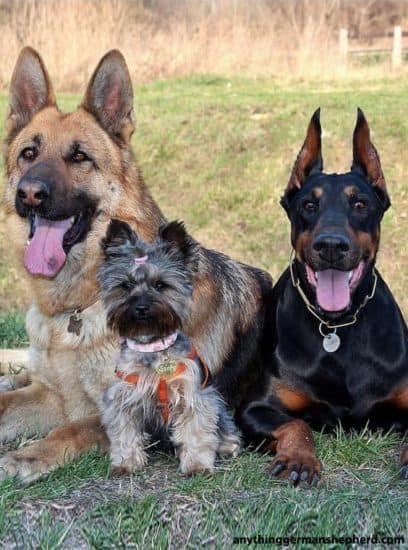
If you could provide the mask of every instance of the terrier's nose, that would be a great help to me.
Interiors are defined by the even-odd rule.
[[[146,316],[149,310],[149,307],[146,305],[137,305],[136,307],[135,305],[135,310],[136,314],[140,317],[142,317]]]

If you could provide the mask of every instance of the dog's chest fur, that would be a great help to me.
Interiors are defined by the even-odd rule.
[[[80,320],[80,332],[77,334],[68,330],[73,311],[50,317],[42,314],[34,304],[30,309],[26,320],[27,330],[31,341],[29,367],[40,381],[50,387],[59,394],[66,416],[71,420],[97,412],[102,403],[102,393],[114,378],[114,369],[119,353],[118,339],[107,329],[105,313],[100,301],[79,314]],[[74,370],[70,365],[78,365]]]
[[[340,348],[335,353],[325,353],[322,344],[322,338],[318,329],[319,324],[307,310],[292,285],[286,272],[285,292],[278,304],[277,313],[277,323],[280,337],[275,352],[277,374],[282,382],[289,387],[298,388],[311,398],[310,421],[319,419],[328,424],[339,418],[347,425],[347,419],[353,418],[358,420],[363,424],[373,413],[377,403],[384,402],[400,387],[407,383],[408,358],[406,326],[400,312],[388,288],[380,276],[376,296],[361,312],[355,325],[336,330],[341,340]],[[385,350],[381,334],[384,328],[384,314],[389,325],[394,327],[393,331],[387,331],[387,341],[390,349]]]

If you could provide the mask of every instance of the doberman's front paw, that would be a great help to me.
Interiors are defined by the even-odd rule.
[[[277,454],[270,466],[268,466],[268,471],[271,476],[281,479],[287,479],[292,485],[296,486],[300,484],[315,487],[320,480],[322,471],[322,463],[314,454],[297,452],[299,453],[288,454],[283,452]]]

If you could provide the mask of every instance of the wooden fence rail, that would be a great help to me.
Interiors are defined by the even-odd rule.
[[[392,34],[393,40],[392,48],[350,48],[349,45],[348,29],[341,28],[339,34],[339,47],[340,61],[345,65],[347,64],[348,56],[351,55],[359,55],[375,53],[390,53],[392,67],[397,70],[402,64],[402,60],[403,44],[402,40],[403,36],[407,36],[407,32],[402,32],[401,26],[395,26]],[[390,37],[390,32],[383,36]]]

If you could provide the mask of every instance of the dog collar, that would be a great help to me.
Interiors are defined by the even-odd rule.
[[[378,279],[377,275],[374,269],[372,270],[373,280],[374,280],[372,289],[370,293],[366,295],[363,301],[353,314],[350,321],[337,324],[332,324],[319,316],[314,305],[310,302],[301,286],[299,278],[295,279],[293,268],[294,261],[293,256],[293,249],[290,258],[290,272],[292,284],[296,288],[308,311],[320,322],[319,327],[319,332],[323,338],[322,345],[324,350],[329,353],[333,353],[339,349],[341,342],[340,338],[337,333],[337,329],[354,325],[357,321],[360,312],[374,296],[376,290]],[[326,334],[323,329],[324,325],[330,331]]]
[[[131,350],[136,351],[143,353],[150,353],[163,351],[167,349],[172,346],[175,342],[178,335],[176,331],[168,336],[151,342],[147,344],[143,344],[137,343],[133,340],[129,338],[126,338],[126,344]]]

